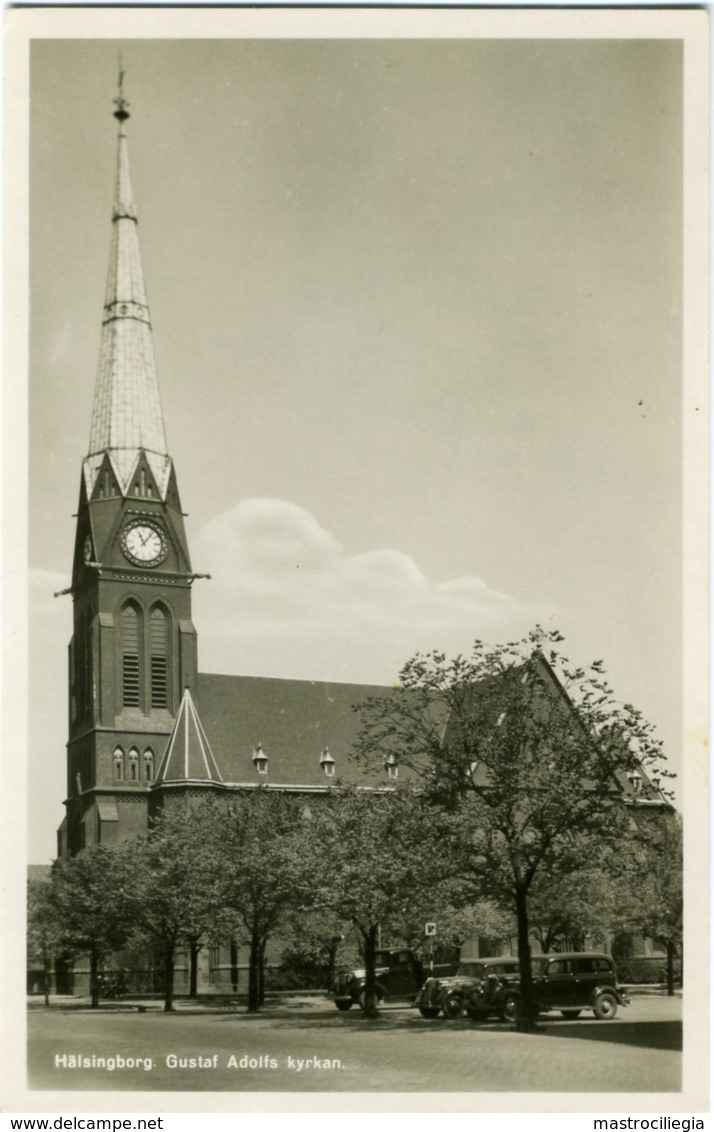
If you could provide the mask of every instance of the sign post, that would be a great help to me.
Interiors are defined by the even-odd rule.
[[[429,940],[428,949],[430,964],[430,972],[433,977],[434,965],[434,942],[436,935],[436,922],[427,922],[425,925],[425,937]]]

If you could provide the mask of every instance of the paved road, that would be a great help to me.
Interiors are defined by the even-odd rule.
[[[182,1008],[174,1014],[79,1010],[67,1005],[29,1011],[29,1087],[66,1090],[276,1091],[541,1092],[677,1092],[681,1087],[681,999],[639,997],[612,1022],[599,1022],[584,1014],[578,1021],[549,1018],[540,1034],[524,1036],[496,1022],[476,1027],[469,1022],[425,1021],[411,1008],[386,1008],[375,1022],[366,1021],[357,1009],[341,1014],[325,1001],[272,1007],[260,1016]],[[106,1066],[70,1068],[72,1055],[116,1060],[114,1070]],[[121,1066],[119,1059],[141,1061],[148,1065]]]

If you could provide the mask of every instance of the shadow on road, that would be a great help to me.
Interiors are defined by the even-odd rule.
[[[438,1041],[440,1035],[466,1031],[500,1040],[509,1036],[525,1041],[525,1036],[516,1033],[513,1027],[494,1021],[476,1025],[466,1018],[454,1022],[445,1019],[425,1020],[414,1011],[398,1007],[383,1007],[376,1019],[366,1020],[360,1010],[342,1013],[320,1006],[306,1009],[287,1006],[268,1007],[258,1014],[247,1014],[244,1007],[233,1010],[210,1011],[183,1004],[174,1013],[164,1014],[159,1003],[151,1003],[147,1012],[181,1026],[183,1020],[205,1019],[220,1027],[240,1028],[268,1023],[275,1031],[334,1032],[345,1036],[369,1033],[422,1034]],[[630,1021],[623,1018],[601,1022],[589,1018],[577,1019],[543,1018],[537,1032],[529,1037],[534,1041],[543,1038],[564,1038],[679,1052],[682,1048],[682,1022],[675,1019]],[[90,1010],[86,1004],[63,1002],[50,1007],[50,1013],[65,1014],[84,1013],[95,1018],[127,1014],[136,1016],[136,1007],[102,1004],[98,1012]],[[48,1009],[33,1005],[30,1009]]]
[[[631,1022],[619,1021],[583,1025],[577,1022],[568,1022],[556,1023],[545,1030],[549,1035],[618,1044],[631,1045],[656,1049],[682,1050],[682,1023],[676,1020]]]
[[[443,1019],[425,1020],[406,1010],[382,1010],[376,1019],[366,1020],[360,1012],[333,1015],[325,1010],[285,1017],[283,1013],[272,1017],[269,1011],[253,1018],[270,1018],[272,1026],[277,1030],[333,1030],[345,1033],[362,1034],[371,1030],[382,1033],[427,1033],[438,1039],[439,1034],[460,1031],[470,1031],[475,1034],[516,1035],[514,1027],[496,1022],[476,1026],[466,1019],[449,1021]],[[556,1037],[677,1051],[682,1049],[682,1023],[675,1020],[629,1022],[621,1018],[608,1022],[547,1019],[537,1033],[531,1036],[534,1041],[540,1038]],[[221,1015],[220,1023],[233,1025],[249,1020],[251,1015]]]

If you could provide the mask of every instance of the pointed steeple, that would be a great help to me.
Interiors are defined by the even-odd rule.
[[[155,781],[155,785],[171,782],[189,781],[194,782],[223,782],[222,778],[188,688],[184,692],[181,704]]]
[[[118,98],[114,115],[119,122],[117,172],[113,214],[113,228],[88,455],[83,463],[87,495],[91,496],[105,453],[109,456],[121,493],[126,495],[143,449],[162,498],[166,497],[172,466],[167,447],[154,354],[152,334],[140,257],[136,214],[131,185],[125,124],[129,116],[128,103],[123,94],[123,73],[120,69]]]

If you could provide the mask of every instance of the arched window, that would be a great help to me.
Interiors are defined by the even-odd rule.
[[[131,748],[129,751],[129,779],[134,782],[139,780],[139,751],[135,748]]]
[[[124,778],[124,753],[122,747],[115,747],[113,754],[113,767],[114,779],[121,782]]]
[[[150,655],[151,677],[151,708],[167,708],[169,701],[169,619],[163,608],[157,606],[152,610],[150,618]]]
[[[153,781],[154,773],[154,754],[152,748],[147,748],[144,753],[143,759],[144,763],[144,780],[148,782]]]
[[[122,614],[122,655],[123,677],[123,705],[130,707],[141,707],[141,626],[139,612],[134,605],[130,604],[124,607]]]

